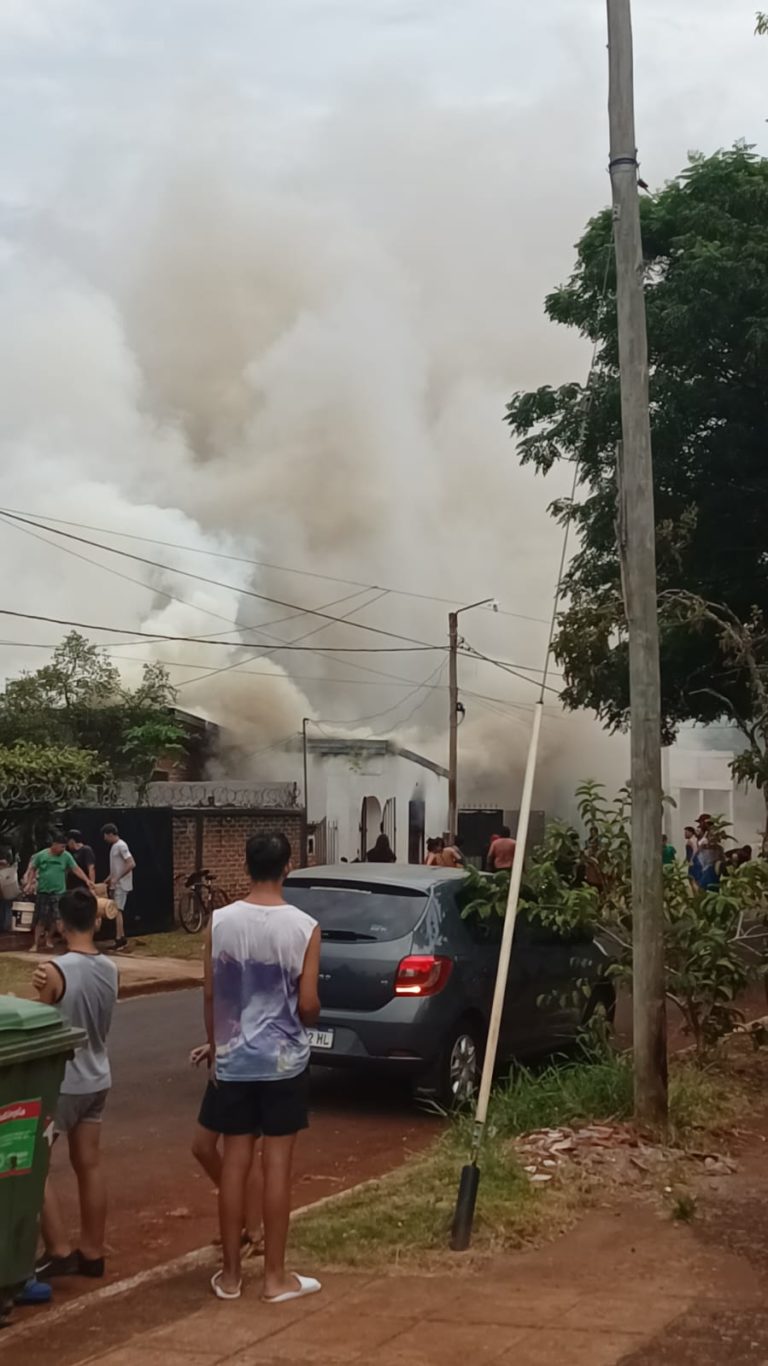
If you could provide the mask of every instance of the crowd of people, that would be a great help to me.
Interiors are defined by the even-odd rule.
[[[499,832],[492,835],[487,853],[484,860],[484,867],[491,872],[505,871],[511,869],[514,858],[516,843],[508,826],[502,826]],[[466,860],[457,840],[452,840],[448,837],[443,836],[428,839],[426,856],[424,861],[427,866],[457,868],[466,867]]]
[[[298,1134],[308,1126],[309,1030],[319,1016],[320,929],[315,920],[285,900],[282,887],[292,859],[289,842],[283,834],[251,836],[244,852],[250,887],[243,897],[214,912],[207,931],[204,959],[204,1017],[206,1041],[192,1050],[189,1061],[209,1072],[192,1140],[192,1153],[218,1190],[221,1264],[211,1279],[212,1292],[222,1300],[235,1300],[242,1294],[242,1260],[245,1255],[264,1256],[263,1300],[275,1305],[320,1292],[316,1278],[286,1271],[293,1151]],[[62,1276],[104,1276],[107,1185],[102,1167],[100,1137],[111,1085],[108,1039],[118,988],[118,966],[94,942],[102,913],[95,891],[95,855],[77,830],[65,836],[58,831],[31,860],[23,885],[36,892],[35,939],[37,949],[51,946],[54,931],[64,939],[65,951],[36,969],[33,980],[40,1001],[57,1006],[66,1019],[85,1033],[86,1041],[67,1063],[53,1125],[54,1142],[65,1136],[79,1194],[80,1232],[76,1247],[70,1243],[51,1177],[46,1184],[41,1224],[43,1247],[28,1294]],[[722,827],[707,813],[685,831],[685,859],[693,885],[706,889],[752,856],[748,846],[724,856]],[[114,825],[101,831],[110,848],[109,887],[122,916],[136,863]],[[510,869],[517,846],[507,826],[491,839],[486,862],[492,872]],[[428,840],[427,865],[459,868],[464,862],[458,846],[442,837]],[[378,861],[389,861],[383,833],[377,843]],[[664,837],[663,859],[676,860],[676,851]]]
[[[56,947],[61,899],[67,891],[82,886],[94,892],[97,897],[100,922],[106,919],[114,922],[114,945],[117,952],[127,949],[124,920],[127,901],[133,889],[133,875],[136,863],[126,841],[121,838],[117,826],[110,823],[102,827],[101,836],[109,848],[109,875],[104,885],[96,883],[96,860],[93,848],[85,843],[82,833],[75,829],[65,832],[57,830],[50,833],[47,844],[32,855],[22,877],[19,872],[19,862],[10,848],[0,848],[0,933],[7,933],[13,928],[13,905],[22,897],[34,899],[31,953],[50,952]]]
[[[241,1261],[248,1253],[264,1256],[263,1300],[276,1305],[320,1292],[316,1278],[287,1272],[285,1262],[290,1210],[292,1157],[297,1136],[308,1124],[309,1028],[319,1016],[320,929],[315,920],[283,898],[283,882],[291,864],[291,847],[283,833],[250,837],[244,851],[250,886],[245,896],[214,912],[207,933],[204,958],[204,1015],[206,1042],[192,1050],[190,1062],[207,1066],[209,1075],[193,1136],[192,1153],[218,1189],[222,1264],[210,1281],[214,1295],[223,1300],[239,1299],[242,1289]],[[55,924],[67,951],[36,968],[33,981],[40,1001],[57,1006],[65,1019],[85,1032],[86,1041],[67,1062],[53,1125],[54,1142],[65,1136],[79,1194],[80,1232],[76,1247],[69,1240],[51,1177],[46,1184],[41,1224],[43,1248],[23,1298],[34,1303],[56,1278],[76,1275],[97,1278],[104,1276],[107,1185],[102,1166],[100,1136],[111,1084],[108,1039],[118,988],[118,966],[94,943],[100,914],[90,871],[84,872],[58,835],[34,862],[39,897],[56,897],[56,904],[41,904],[46,932]],[[58,891],[61,876],[77,878],[75,889]],[[56,871],[56,890],[47,890],[52,881],[51,860]],[[113,826],[104,833],[114,841],[120,838]]]
[[[708,813],[702,813],[695,824],[684,827],[684,855],[689,877],[694,888],[705,891],[716,889],[724,876],[750,862],[754,856],[752,846],[746,845],[726,851],[724,825]],[[662,862],[667,865],[677,862],[677,850],[664,834],[662,838]]]

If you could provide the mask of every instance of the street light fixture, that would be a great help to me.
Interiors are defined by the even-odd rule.
[[[449,781],[448,822],[449,835],[452,841],[457,837],[457,740],[459,707],[457,665],[459,637],[458,630],[458,618],[461,613],[483,607],[491,607],[494,612],[499,612],[499,604],[497,598],[487,598],[459,608],[449,614]]]

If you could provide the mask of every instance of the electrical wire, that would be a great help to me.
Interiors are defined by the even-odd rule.
[[[365,670],[380,677],[368,679],[287,673],[283,676],[290,682],[308,682],[331,686],[368,687],[403,687],[416,691],[423,688],[433,691],[443,691],[446,685],[417,681],[374,669]],[[462,687],[461,692],[464,697],[513,710],[530,713],[533,709],[533,705],[487,695]],[[168,669],[197,670],[207,674],[209,666],[200,662],[188,662],[158,658],[154,661]],[[28,648],[49,651],[55,648],[56,644],[0,639],[0,647]],[[233,670],[249,677],[260,677],[274,679],[279,676],[271,670],[260,670],[239,664]],[[114,651],[104,647],[104,653],[109,657],[141,664],[147,661],[137,656],[114,655]],[[560,708],[551,707],[546,709],[559,716]],[[346,659],[345,664],[349,667],[353,662]],[[399,705],[407,699],[401,697]]]
[[[292,567],[198,547],[188,546],[168,541],[83,523],[19,509],[7,509],[7,515],[32,518],[44,518],[45,522],[88,530],[116,537],[199,555],[226,560],[268,570],[357,587],[361,589],[376,590],[383,586],[313,571]],[[393,595],[454,606],[455,599],[388,586],[385,591]],[[498,611],[502,615],[541,625],[549,625],[548,619],[535,617],[499,607]]]
[[[118,550],[113,547],[104,546],[80,537],[74,536],[66,532],[60,532],[37,523],[29,522],[18,514],[6,512],[0,509],[0,519],[4,524],[14,526],[21,531],[26,530],[29,535],[53,547],[56,543],[50,542],[45,538],[38,535],[33,531],[27,530],[31,526],[36,526],[43,530],[52,530],[54,535],[62,536],[103,550],[107,552],[125,556],[166,572],[182,574],[212,586],[220,587],[235,592],[242,592],[250,596],[254,596],[262,600],[290,608],[292,616],[263,623],[263,625],[278,624],[283,621],[292,619],[293,615],[309,615],[320,616],[327,622],[350,625],[375,634],[383,635],[389,638],[407,641],[416,644],[424,644],[415,641],[411,638],[378,628],[349,620],[352,613],[348,613],[341,617],[331,616],[321,607],[315,608],[299,607],[294,604],[289,604],[246,589],[239,589],[233,585],[226,585],[214,580],[207,579],[202,576],[192,574],[188,571],[178,569],[155,562],[147,560],[143,557],[131,555],[127,552]],[[191,604],[164,590],[156,590],[153,586],[132,578],[79,553],[67,547],[59,546],[62,550],[103,570],[115,574],[120,578],[144,588],[148,591],[167,598],[193,610],[199,610],[220,620],[228,620],[219,614],[204,608],[197,608],[196,604]],[[525,682],[535,684],[535,680],[527,678],[517,670],[525,667],[531,672],[541,672],[533,666],[515,666],[488,656],[466,645],[458,652],[468,654],[494,666],[502,669]],[[173,637],[156,633],[153,638],[148,633],[134,631],[133,636],[138,636],[158,642],[167,639],[183,639],[180,637]],[[268,635],[257,625],[246,627],[240,627],[235,623],[229,623],[242,632],[251,631]],[[265,653],[270,655],[276,653],[280,650],[291,648],[291,643],[281,643],[266,652],[261,651],[262,657]],[[558,694],[558,689],[549,687],[546,683],[547,669],[543,671],[542,692],[548,690]],[[210,676],[236,668],[236,663],[220,669],[212,670]],[[297,639],[302,640],[318,633],[324,626],[311,630]],[[378,597],[371,600],[371,604],[387,594],[391,590],[385,589],[379,590],[371,589],[378,593]],[[335,605],[359,594],[353,593],[344,598],[335,600],[325,606]],[[196,682],[203,680],[188,680],[180,686],[191,686]],[[554,621],[550,628],[549,649],[553,638]],[[194,637],[195,643],[206,643],[202,637]],[[131,645],[136,642],[132,639],[123,643]],[[564,551],[560,566],[564,565]],[[247,642],[241,642],[240,648],[244,647]],[[108,630],[112,628],[105,627],[97,629]],[[323,647],[327,650],[334,649],[334,647]],[[546,657],[549,664],[549,652]],[[556,603],[560,599],[556,596]],[[214,643],[212,636],[210,643]]]
[[[24,620],[37,621],[84,631],[99,631],[124,635],[126,629],[57,618],[41,614],[25,613],[6,608],[0,608],[0,616],[8,616]],[[416,644],[408,646],[367,647],[324,647],[324,653],[357,654],[423,653],[446,651],[448,646]],[[243,648],[243,642],[181,635],[151,633],[135,630],[132,635],[157,643],[164,641],[197,644],[207,646],[217,645],[227,648]],[[280,650],[295,650],[300,652],[319,653],[310,646],[286,643],[279,646]],[[134,640],[125,640],[122,644],[132,644]]]
[[[311,614],[311,610],[294,612],[279,618],[272,618],[257,624],[242,626],[233,619],[177,596],[126,574],[112,566],[106,565],[69,547],[50,540],[16,521],[7,519],[0,511],[0,521],[20,533],[31,537],[50,547],[95,567],[122,580],[143,588],[154,596],[159,596],[195,611],[210,616],[227,623],[229,627],[245,633],[258,632],[275,641],[263,628],[293,620],[301,616]],[[360,596],[364,590],[357,589],[350,593],[320,605],[322,611]],[[386,590],[382,590],[377,597],[386,596]],[[216,636],[221,633],[211,633],[210,640]],[[318,630],[326,628],[324,623]]]
[[[411,693],[407,694],[391,706],[373,714],[349,720],[344,720],[332,718],[321,718],[313,722],[317,725],[330,724],[337,726],[350,727],[376,720],[396,710],[412,697],[426,689],[432,689],[440,684],[433,684],[433,679],[437,678],[443,671],[448,661],[444,660],[427,677],[423,682],[415,686]]]
[[[214,670],[205,673],[200,677],[180,683],[179,688],[192,686],[205,680],[237,669],[242,661],[235,662]],[[356,611],[365,609],[387,595],[387,590],[382,590],[373,598],[350,609],[341,619],[346,619]],[[294,646],[328,628],[328,624],[324,622],[292,640],[288,644]],[[257,658],[268,658],[286,646],[282,645],[277,645],[267,650],[262,650],[258,653]],[[359,592],[349,596],[359,596]],[[337,605],[330,603],[325,606]]]
[[[493,658],[486,655],[470,646],[465,642],[464,648],[459,650],[459,653],[494,666],[529,684],[538,686],[538,680],[527,677],[519,671],[518,667],[508,664],[504,661]],[[542,681],[541,687],[542,691],[548,691],[559,695],[559,690]],[[536,670],[542,673],[545,681],[547,675],[545,670]]]
[[[11,518],[13,522],[35,527],[39,530],[50,530],[55,535],[135,561],[167,573],[178,574],[209,586],[217,587],[237,594],[252,597],[264,602],[300,613],[312,614],[338,624],[347,625],[367,632],[413,645],[425,646],[425,642],[382,628],[355,622],[345,622],[320,610],[293,603],[235,585],[229,584],[183,569],[165,564],[67,532],[51,528],[0,508],[0,514]]]

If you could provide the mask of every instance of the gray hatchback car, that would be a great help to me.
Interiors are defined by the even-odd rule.
[[[431,1095],[447,1106],[470,1099],[479,1077],[498,960],[502,921],[480,922],[462,918],[460,896],[465,876],[461,870],[394,864],[332,865],[292,872],[285,883],[285,898],[315,918],[321,927],[320,1020],[310,1033],[313,1063],[385,1071],[411,1078],[421,1093]],[[564,939],[521,914],[517,921],[500,1042],[500,1061],[529,1058],[569,1046],[598,1002],[613,1009],[613,988],[605,978],[606,954],[593,939]],[[589,988],[578,1005],[572,1001],[577,983],[587,983]]]

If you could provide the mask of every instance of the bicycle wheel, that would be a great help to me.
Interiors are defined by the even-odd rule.
[[[211,914],[216,909],[222,908],[230,904],[232,899],[223,888],[217,886],[213,886],[210,891],[209,905]]]
[[[205,915],[199,889],[195,887],[183,890],[179,899],[178,908],[178,918],[183,929],[190,934],[199,933],[203,926]]]

